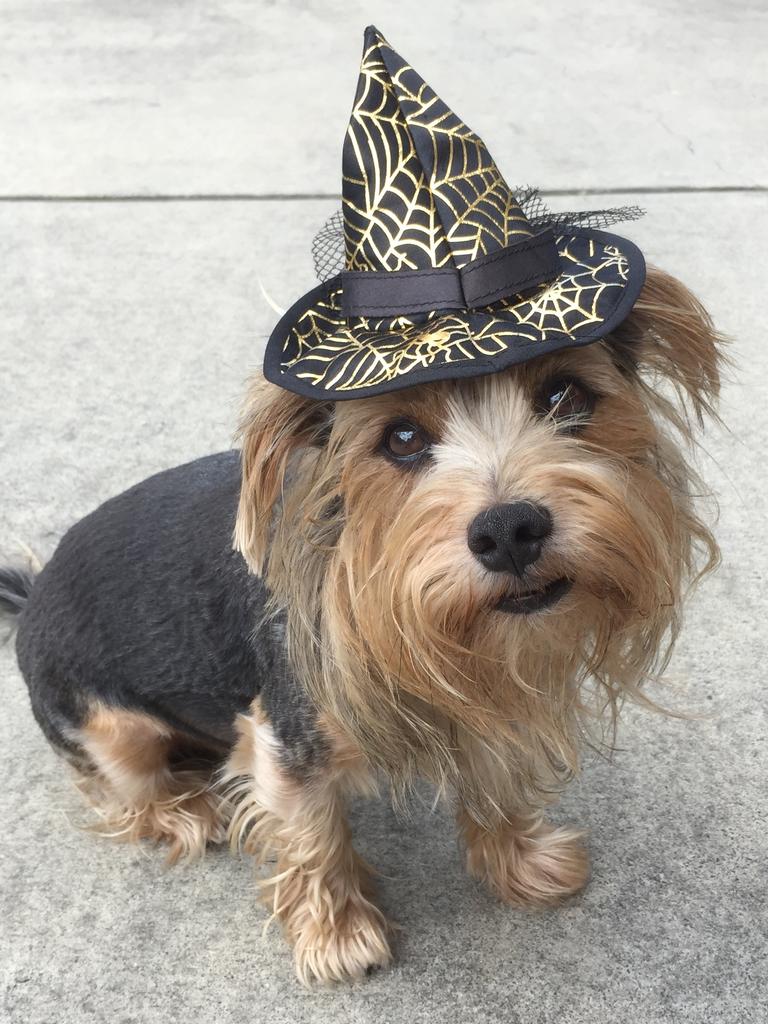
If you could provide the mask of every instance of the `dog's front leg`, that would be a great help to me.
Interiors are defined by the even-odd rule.
[[[346,750],[331,741],[321,763],[308,771],[293,771],[268,721],[256,706],[252,714],[239,720],[240,739],[228,763],[227,772],[234,781],[235,804],[230,831],[232,842],[255,855],[260,862],[271,861],[272,873],[261,882],[263,900],[282,925],[285,936],[294,948],[296,973],[304,985],[314,981],[339,981],[361,977],[370,968],[387,964],[391,959],[386,918],[372,900],[371,871],[353,847],[344,807],[344,789],[364,787],[366,772]]]
[[[459,830],[466,849],[467,872],[484,882],[503,901],[520,906],[544,906],[558,903],[582,888],[587,881],[589,869],[588,855],[582,843],[582,834],[574,829],[553,827],[545,821],[540,811],[511,813],[501,817],[492,825],[478,823],[463,806],[458,813]]]

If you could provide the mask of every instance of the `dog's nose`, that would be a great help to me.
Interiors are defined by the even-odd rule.
[[[522,577],[526,567],[539,559],[545,539],[552,533],[552,517],[546,509],[528,501],[494,506],[478,514],[470,525],[468,533],[468,547],[486,569],[497,572],[508,572]]]

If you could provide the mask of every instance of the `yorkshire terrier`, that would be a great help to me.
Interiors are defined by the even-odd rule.
[[[400,803],[417,777],[429,779],[454,803],[468,870],[504,901],[522,906],[554,904],[583,888],[589,863],[579,831],[548,825],[542,812],[579,765],[579,750],[596,723],[613,721],[624,698],[645,700],[641,685],[664,667],[677,632],[685,589],[718,558],[715,542],[693,506],[700,489],[688,456],[696,421],[713,408],[719,384],[720,340],[702,306],[678,281],[653,269],[627,321],[599,343],[540,357],[492,375],[427,384],[369,398],[329,403],[302,397],[257,378],[249,394],[241,429],[242,447],[160,473],[107,502],[71,529],[39,577],[3,570],[0,598],[19,617],[17,651],[35,715],[47,739],[68,760],[109,833],[168,843],[170,860],[201,855],[208,843],[229,842],[274,865],[262,885],[266,903],[284,927],[301,981],[353,979],[391,959],[388,923],[375,903],[370,870],[352,846],[344,806],[348,794],[370,793],[382,776]]]

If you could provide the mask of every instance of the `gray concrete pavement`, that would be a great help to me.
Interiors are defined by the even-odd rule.
[[[551,188],[764,184],[768,173],[768,155],[758,141],[763,137],[768,85],[764,71],[765,5],[759,0],[616,0],[612,3],[424,0],[418,3],[333,0],[269,3],[256,0],[130,0],[0,0],[0,67],[4,95],[0,123],[10,139],[0,163],[0,193],[184,192],[337,193],[341,138],[352,102],[364,25],[373,20],[395,46],[484,139],[510,178]]]
[[[32,720],[10,644],[0,645],[0,822],[0,1020],[20,1024],[152,1024],[156,1022],[500,1021],[524,1024],[762,1023],[768,1009],[768,927],[764,584],[768,571],[768,495],[761,470],[768,439],[768,359],[762,313],[763,240],[768,232],[768,194],[642,195],[647,217],[626,229],[653,261],[679,275],[701,295],[733,342],[737,368],[723,398],[727,431],[709,429],[701,468],[719,499],[723,566],[694,598],[670,674],[684,705],[706,713],[699,721],[679,721],[632,711],[626,718],[613,764],[591,759],[557,814],[589,828],[594,874],[586,892],[562,911],[518,914],[497,904],[463,874],[448,816],[424,806],[400,823],[383,802],[358,805],[353,818],[359,849],[382,870],[382,904],[403,927],[395,968],[356,986],[307,993],[295,986],[288,952],[275,931],[263,938],[249,864],[216,852],[202,865],[166,871],[155,854],[98,840],[78,830],[79,802]],[[490,101],[482,69],[469,64],[455,106],[484,135],[511,179],[561,187],[768,185],[766,150],[756,127],[764,81],[750,67],[768,20],[762,4],[738,4],[612,5],[601,24],[592,8],[569,7],[558,25],[552,5],[492,4],[424,6],[414,17],[352,5],[182,4],[6,3],[1,4],[0,71],[12,85],[10,104],[0,104],[1,192],[324,192],[338,189],[337,161],[363,23],[374,19],[450,100],[457,86],[438,51],[461,47],[471,62],[502,22],[509,25],[509,57],[492,70],[497,97],[519,76],[537,111],[523,127]],[[15,557],[20,540],[47,557],[68,525],[103,499],[155,470],[228,445],[245,376],[256,366],[273,319],[257,281],[282,305],[313,282],[309,240],[335,203],[286,201],[164,203],[0,203],[0,557]],[[554,59],[556,83],[583,82],[585,53],[595,82],[594,110],[576,113],[574,97],[535,73],[545,55]],[[305,88],[315,59],[325,95],[287,86],[290,68],[302,67]],[[292,165],[282,174],[263,145],[282,132]],[[294,31],[297,42],[281,65],[274,44]],[[639,201],[631,195],[589,197],[591,205]],[[557,45],[546,55],[542,34],[548,24]],[[596,110],[613,129],[596,132]],[[425,38],[429,14],[437,26],[435,39]]]

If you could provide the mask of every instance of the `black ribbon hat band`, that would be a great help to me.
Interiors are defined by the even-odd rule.
[[[491,254],[478,257],[460,268],[448,267],[403,271],[342,271],[342,306],[347,317],[393,317],[437,310],[478,309],[518,294],[533,286],[554,280],[561,273],[561,261],[552,231],[547,228],[539,233]]]

